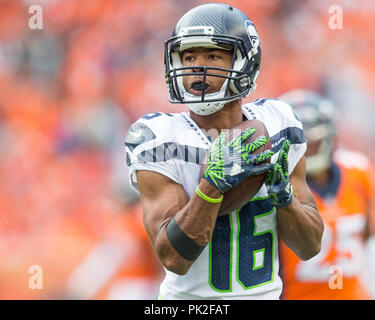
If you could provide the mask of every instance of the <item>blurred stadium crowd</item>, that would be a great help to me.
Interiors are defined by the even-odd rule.
[[[179,17],[193,6],[210,1],[176,0],[64,0],[26,1],[0,0],[0,295],[0,299],[151,299],[156,297],[160,279],[163,275],[143,228],[137,194],[129,188],[123,141],[129,125],[143,114],[156,111],[179,112],[184,106],[169,104],[164,80],[163,41],[169,38]],[[251,100],[261,97],[276,97],[288,90],[302,87],[317,90],[333,100],[340,110],[338,143],[366,153],[371,159],[375,159],[375,58],[375,2],[371,0],[354,1],[227,0],[252,18],[261,36],[263,55],[257,91],[246,99]],[[43,10],[43,30],[30,30],[28,7],[39,4]],[[329,22],[329,4],[339,4],[343,10],[343,29],[330,29]],[[31,290],[28,284],[31,265],[40,265],[43,271],[43,290]]]

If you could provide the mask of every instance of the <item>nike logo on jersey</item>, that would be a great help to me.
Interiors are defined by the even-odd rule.
[[[141,130],[137,130],[136,132],[129,131],[129,135],[130,133],[135,139],[139,139],[141,137],[142,133],[142,132]]]
[[[125,145],[132,151],[139,145],[142,143],[153,140],[156,136],[155,135],[147,126],[142,123],[134,123],[130,128],[128,132],[127,136],[125,140]]]

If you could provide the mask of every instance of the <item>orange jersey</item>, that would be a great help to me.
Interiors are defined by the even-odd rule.
[[[294,252],[281,243],[280,254],[281,274],[284,281],[284,290],[281,299],[317,299],[321,300],[338,299],[352,300],[357,299],[370,299],[369,295],[364,288],[360,279],[364,265],[364,248],[365,242],[364,237],[368,223],[369,205],[373,198],[373,172],[366,157],[362,154],[342,150],[335,152],[333,160],[335,164],[332,169],[332,179],[328,190],[320,191],[310,183],[311,188],[314,194],[320,214],[324,222],[324,229],[320,254],[307,261],[301,261]]]

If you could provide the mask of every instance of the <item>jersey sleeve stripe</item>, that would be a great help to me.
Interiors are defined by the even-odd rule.
[[[306,143],[306,139],[304,135],[304,133],[302,129],[297,127],[287,127],[271,137],[270,138],[272,147],[272,151],[276,152],[275,153],[279,151],[281,147],[284,140],[289,139],[292,145],[293,144],[301,144]]]
[[[150,149],[144,150],[137,155],[138,162],[148,163],[163,162],[170,160],[180,160],[186,162],[198,164],[202,164],[207,154],[207,150],[206,149],[188,145],[183,145],[173,142],[167,142]]]

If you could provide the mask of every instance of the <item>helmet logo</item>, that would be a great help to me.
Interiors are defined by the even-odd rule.
[[[260,44],[260,42],[259,37],[254,25],[250,20],[246,20],[245,23],[245,27],[249,37],[251,43],[253,48],[252,48],[251,52],[253,56],[254,55],[258,53],[258,47]]]

